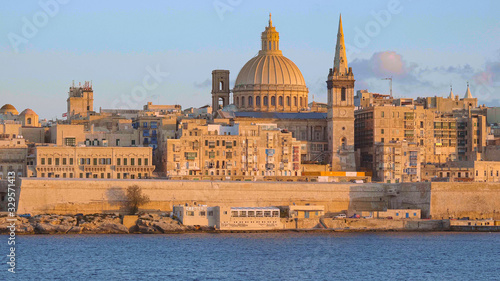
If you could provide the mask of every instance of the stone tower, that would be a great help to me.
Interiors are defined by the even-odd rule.
[[[342,20],[340,16],[335,55],[334,62],[334,68],[330,69],[327,82],[328,96],[328,111],[327,115],[328,129],[328,142],[331,159],[330,163],[333,171],[356,171],[354,147],[354,78],[352,68],[348,67],[342,24]]]
[[[89,81],[85,81],[83,86],[81,85],[75,88],[74,81],[70,88],[68,97],[67,102],[67,116],[68,120],[74,119],[85,118],[87,117],[89,112],[93,112],[93,92],[92,85]]]
[[[212,112],[216,112],[220,109],[230,104],[230,95],[229,74],[229,70],[213,70],[212,73]]]

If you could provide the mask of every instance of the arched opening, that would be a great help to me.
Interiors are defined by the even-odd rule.
[[[222,91],[224,87],[224,83],[225,82],[221,81],[219,83],[219,90]]]
[[[280,106],[283,106],[283,98],[281,95],[278,100]]]
[[[294,102],[294,105],[296,108],[297,104],[297,97],[295,97],[293,98]]]
[[[239,106],[239,97],[236,97],[235,100],[235,105],[238,106]]]
[[[248,98],[248,105],[249,107],[253,106],[253,98],[254,97],[250,96]]]
[[[260,100],[260,96],[257,96],[255,102],[256,106],[260,106],[261,101]]]
[[[346,89],[347,88],[343,87],[341,89],[341,101],[346,101]]]
[[[30,125],[32,124],[32,119],[31,118],[27,118],[27,124]]]
[[[271,97],[271,106],[275,106],[276,104],[276,99],[273,95],[273,97]]]
[[[286,97],[286,105],[288,106],[292,105],[290,103],[290,97]]]
[[[245,97],[241,97],[241,107],[245,107]]]
[[[222,97],[218,99],[218,108],[223,108],[224,104],[224,100]]]
[[[342,150],[346,150],[347,148],[347,141],[345,137],[341,139],[341,146]]]
[[[266,96],[263,97],[263,102],[264,106],[268,106],[268,97]]]
[[[301,108],[303,105],[303,101],[301,96],[299,99],[299,104]]]
[[[271,44],[273,43],[269,42],[269,46],[268,50],[271,50]]]

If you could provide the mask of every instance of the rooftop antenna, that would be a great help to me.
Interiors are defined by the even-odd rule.
[[[392,91],[392,76],[388,78],[383,78],[380,80],[389,80],[390,82],[390,96],[391,100],[393,98]]]

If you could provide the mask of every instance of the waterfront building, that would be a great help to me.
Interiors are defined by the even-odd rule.
[[[421,180],[427,182],[500,182],[500,161],[456,161],[454,162],[449,162],[441,164],[423,164],[421,170]]]
[[[287,212],[288,214],[288,218],[293,218],[291,219],[300,218],[318,218],[323,216],[324,214],[324,206],[322,205],[291,205],[286,207]]]
[[[16,177],[25,177],[27,173],[26,168],[26,162],[28,150],[28,146],[26,144],[24,139],[20,135],[14,136],[7,134],[0,134],[0,180],[7,178],[9,172],[14,172]]]
[[[152,149],[148,147],[82,147],[41,145],[37,145],[34,149],[34,160],[32,164],[28,166],[29,171],[27,176],[42,178],[78,178],[111,179],[138,179],[151,177],[154,167],[152,164]]]
[[[191,206],[187,204],[185,205],[177,205],[173,207],[173,212],[174,218],[184,225],[189,226],[215,226],[216,222],[216,218],[214,212],[215,207],[209,207],[206,205],[201,205]]]

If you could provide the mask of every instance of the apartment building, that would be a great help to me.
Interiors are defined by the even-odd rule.
[[[199,120],[184,120],[181,127],[179,139],[168,139],[165,143],[163,162],[166,174],[170,176],[223,176],[227,179],[237,176],[300,176],[300,151],[301,143],[292,137],[291,133],[277,128],[276,124],[255,124],[245,125],[236,123],[232,125],[222,124],[200,124]]]

